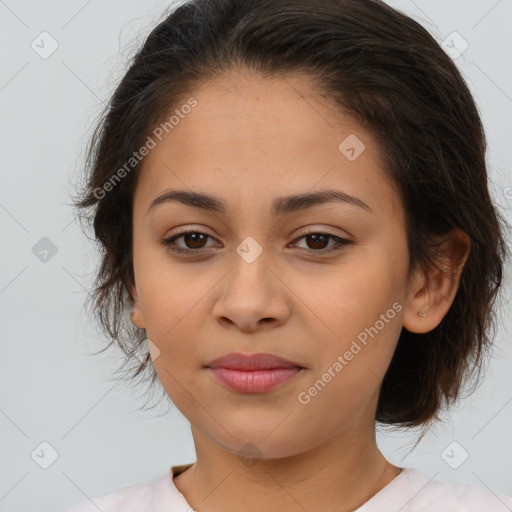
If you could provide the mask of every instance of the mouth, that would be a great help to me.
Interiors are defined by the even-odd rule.
[[[231,353],[219,357],[207,363],[206,368],[227,368],[233,370],[242,370],[246,371],[265,370],[280,369],[305,368],[297,363],[273,354],[265,353],[251,354],[235,353]]]
[[[204,366],[216,379],[219,383],[231,390],[242,393],[261,393],[269,391],[303,373],[307,369],[299,364],[272,354],[250,354],[232,353],[216,359]]]
[[[209,368],[209,370],[220,383],[229,389],[237,392],[246,393],[263,393],[271,390],[305,371],[305,368],[278,368],[262,370],[241,370],[218,367],[216,368]]]

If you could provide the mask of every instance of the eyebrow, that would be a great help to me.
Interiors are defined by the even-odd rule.
[[[317,192],[286,196],[276,198],[272,205],[271,211],[273,216],[281,216],[318,205],[330,202],[340,202],[354,205],[373,213],[371,209],[365,202],[358,198],[337,190],[329,189],[325,189]],[[179,202],[185,205],[198,208],[205,210],[224,214],[227,210],[225,203],[219,198],[203,193],[184,190],[169,190],[154,199],[147,210],[147,214],[158,205],[170,202]]]

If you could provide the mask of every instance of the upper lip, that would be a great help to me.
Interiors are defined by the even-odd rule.
[[[218,357],[206,364],[206,367],[212,368],[216,368],[220,367],[225,368],[243,370],[259,370],[279,368],[303,368],[302,366],[294,362],[269,353],[248,354],[236,353],[232,353]]]

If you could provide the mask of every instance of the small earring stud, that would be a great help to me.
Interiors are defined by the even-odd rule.
[[[426,314],[422,312],[418,312],[418,316],[425,317],[426,317]]]

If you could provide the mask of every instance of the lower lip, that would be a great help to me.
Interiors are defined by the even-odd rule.
[[[213,375],[223,384],[230,389],[240,392],[247,393],[259,393],[268,391],[289,380],[301,372],[302,368],[285,368],[262,370],[251,370],[246,371],[218,367],[216,368],[209,368]]]

